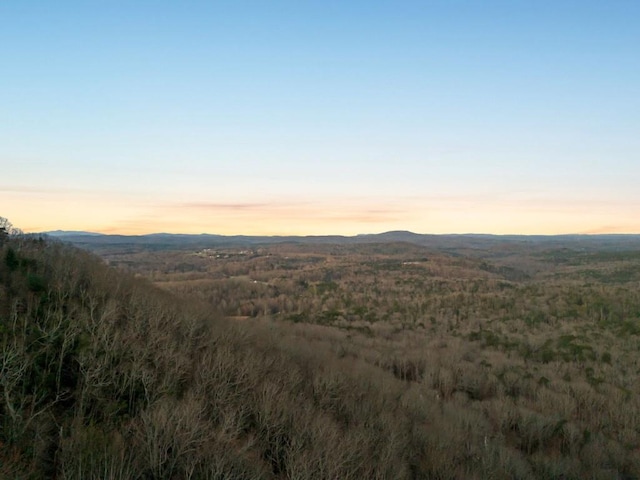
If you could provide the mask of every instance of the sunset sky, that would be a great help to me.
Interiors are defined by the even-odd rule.
[[[239,234],[359,234],[403,229],[423,233],[640,233],[640,1],[537,0],[471,1],[302,1],[56,1],[8,0],[0,2],[0,214],[25,231],[74,230],[136,234],[156,232]]]

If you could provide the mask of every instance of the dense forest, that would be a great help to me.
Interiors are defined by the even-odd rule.
[[[15,479],[463,479],[637,479],[640,468],[640,250],[590,251],[554,247],[501,253],[501,257],[463,254],[396,242],[363,245],[293,244],[207,249],[113,251],[101,257],[58,241],[25,234],[0,237],[0,478]]]

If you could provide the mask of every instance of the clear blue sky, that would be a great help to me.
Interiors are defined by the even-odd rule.
[[[640,1],[223,1],[7,1],[0,3],[0,214],[26,230],[77,229],[131,233],[159,231],[227,233],[365,233],[404,228],[420,232],[552,233],[640,231]]]

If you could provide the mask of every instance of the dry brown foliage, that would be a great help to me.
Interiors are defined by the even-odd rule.
[[[251,251],[160,252],[108,258],[111,264],[123,263],[147,280],[107,267],[94,256],[59,244],[15,237],[0,247],[0,443],[0,478],[203,478],[207,479],[516,478],[637,478],[640,470],[640,395],[638,353],[640,346],[640,294],[633,268],[639,265],[638,254],[585,256],[556,251],[491,259],[452,255],[408,245],[340,246],[277,246]]]

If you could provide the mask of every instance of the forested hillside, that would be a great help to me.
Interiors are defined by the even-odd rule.
[[[552,375],[528,376],[520,358],[498,372],[480,360],[479,344],[498,362],[504,363],[499,336],[497,347],[485,329],[471,337],[438,335],[430,356],[404,357],[401,350],[416,347],[408,330],[401,345],[392,331],[375,330],[352,336],[343,329],[304,323],[229,320],[212,313],[218,309],[196,296],[159,289],[148,280],[107,266],[98,257],[58,242],[15,235],[1,241],[0,254],[0,478],[15,479],[385,479],[636,478],[640,468],[637,385],[629,382],[626,391],[603,382],[560,385]],[[634,375],[638,365],[622,364],[615,352],[590,358],[586,352],[582,362],[600,362],[607,372],[629,369],[623,375]],[[366,354],[385,342],[396,352],[388,361],[375,361]],[[579,339],[569,338],[565,346],[575,357]],[[591,378],[599,378],[600,370],[591,368]],[[549,403],[565,402],[554,412]],[[533,353],[527,361],[544,363]]]

